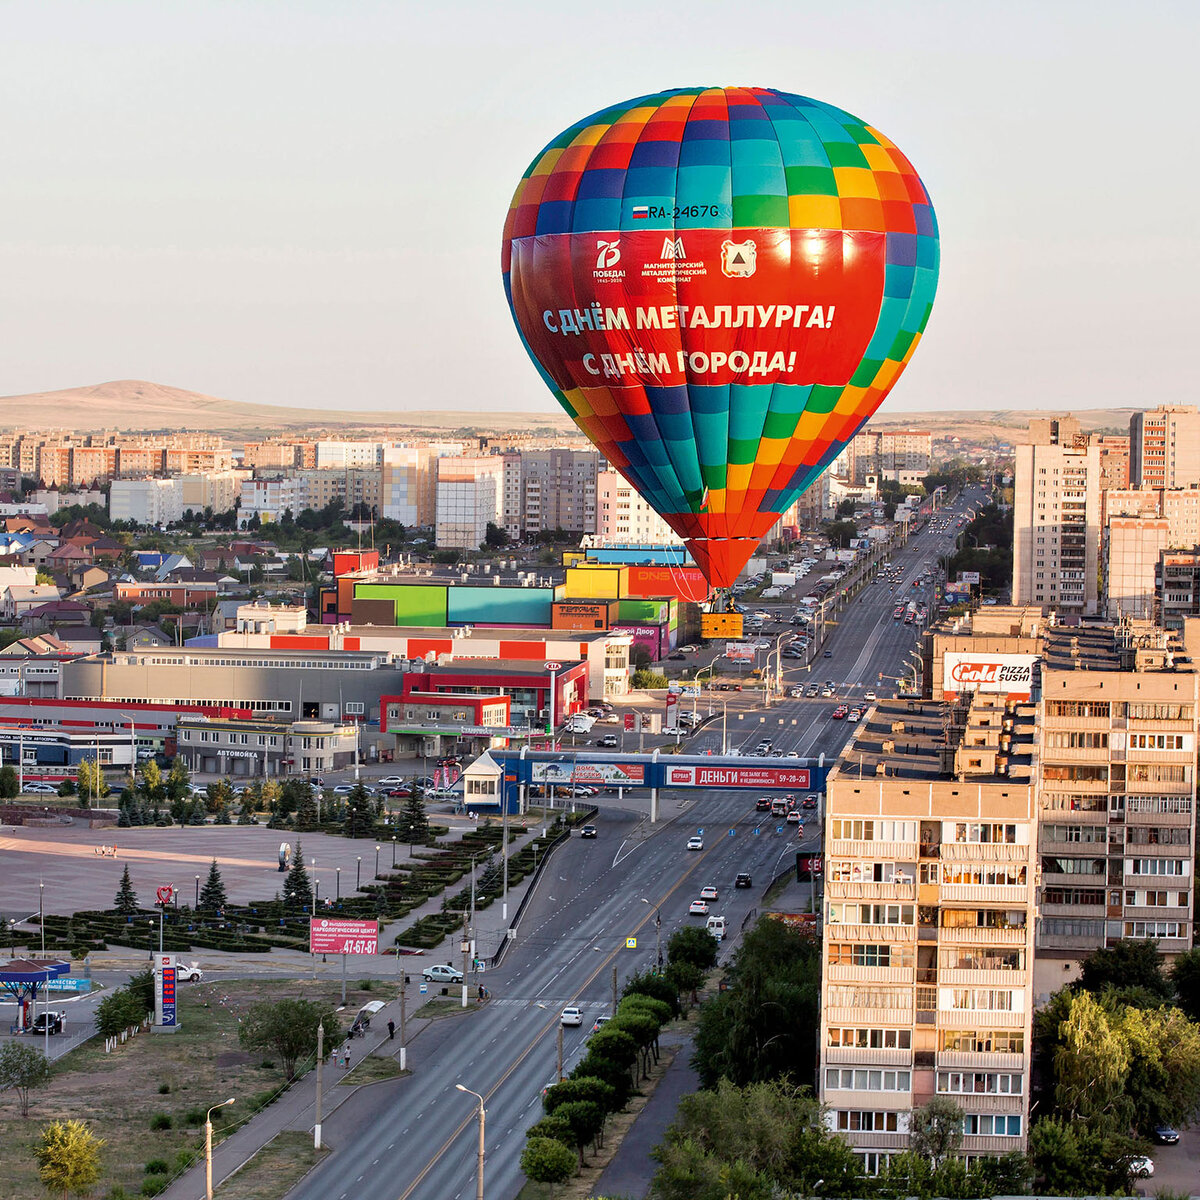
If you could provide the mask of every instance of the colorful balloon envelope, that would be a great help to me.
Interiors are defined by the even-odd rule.
[[[928,321],[938,275],[939,249],[935,215],[925,188],[908,160],[884,135],[839,108],[808,98],[762,88],[696,88],[640,97],[590,116],[564,131],[535,158],[518,186],[507,215],[502,256],[506,295],[525,346],[563,407],[607,459],[684,539],[712,587],[727,587],[780,516],[835,458],[883,400],[907,364]]]

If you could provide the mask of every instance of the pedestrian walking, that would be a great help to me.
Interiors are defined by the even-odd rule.
[[[389,1018],[387,1024],[389,1040],[394,1040],[395,1034],[395,1022]]]
[[[343,1063],[344,1069],[348,1070],[350,1067],[351,1051],[348,1045],[344,1053],[344,1059]]]

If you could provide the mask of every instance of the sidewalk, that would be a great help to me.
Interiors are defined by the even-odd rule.
[[[236,1132],[213,1147],[213,1180],[215,1189],[278,1134],[287,1130],[312,1131],[316,1116],[316,1073],[311,1070],[282,1096]],[[396,961],[414,980],[407,990],[406,1039],[408,1046],[433,1020],[419,1016],[420,1007],[435,995],[433,984],[427,997],[419,994],[419,972],[434,961],[456,961],[459,934],[455,933],[444,940],[440,949],[421,956],[400,956]],[[519,906],[536,877],[532,873],[509,890],[507,919],[500,900],[477,912],[475,926],[480,958],[489,960],[502,943]],[[349,1042],[354,1065],[371,1056],[399,1058],[399,998],[390,1002],[371,1019],[371,1027],[364,1037]],[[327,1046],[322,1082],[322,1123],[357,1090],[351,1086],[342,1086],[343,1079],[355,1077],[353,1064],[348,1072],[336,1064],[338,1046]],[[203,1159],[173,1182],[161,1195],[168,1200],[202,1200],[205,1193],[205,1169]],[[404,918],[405,927],[426,914],[441,912],[442,896],[434,897]],[[376,956],[351,956],[351,973],[362,976]],[[542,827],[538,824],[510,844],[510,853],[538,837]],[[386,1029],[389,1018],[397,1024],[397,1039],[389,1040]],[[301,957],[307,969],[309,957],[283,951],[294,960]],[[470,886],[467,879],[453,887]],[[470,982],[472,994],[478,984]],[[454,950],[444,950],[448,941]]]

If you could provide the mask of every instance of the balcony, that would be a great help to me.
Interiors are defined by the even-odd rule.
[[[912,883],[850,882],[841,882],[827,879],[825,885],[826,899],[865,900],[874,901],[883,900],[915,902],[917,894],[917,885]]]
[[[831,1006],[826,1009],[824,1015],[826,1024],[830,1026],[874,1026],[901,1027],[913,1024],[913,1011],[911,1004],[906,1007],[886,1008],[862,1006]]]
[[[1028,972],[1023,970],[942,969],[938,981],[944,986],[971,987],[987,987],[1022,988],[1030,978]]]
[[[1030,857],[1030,846],[1005,843],[943,843],[942,854],[943,861],[960,862],[1027,862]]]
[[[823,1048],[822,1059],[823,1065],[836,1066],[889,1066],[911,1068],[913,1056],[911,1050],[891,1049],[874,1049],[854,1047],[827,1047]]]
[[[915,842],[897,842],[867,841],[839,838],[829,838],[827,845],[827,857],[832,858],[846,858],[875,861],[913,862],[917,857],[917,846]]]
[[[1009,907],[1025,907],[1030,901],[1029,885],[941,884],[941,903],[956,901],[981,902],[991,902]]]
[[[825,926],[825,937],[830,940],[875,943],[873,944],[908,942],[916,941],[916,927],[911,925],[888,925],[827,922]]]
[[[939,931],[941,942],[965,945],[1013,946],[1018,947],[1025,946],[1031,935],[1031,927],[990,928],[942,926]]]
[[[862,983],[900,985],[911,985],[913,978],[913,967],[883,967],[830,964],[825,967],[827,980],[831,983]]]
[[[936,1023],[939,1029],[961,1029],[965,1026],[986,1027],[990,1029],[1025,1029],[1027,1013],[991,1010],[963,1009],[939,1009],[936,1015]]]
[[[1016,1071],[1028,1071],[1029,1064],[1025,1055],[1007,1052],[942,1051],[937,1054],[937,1070]]]

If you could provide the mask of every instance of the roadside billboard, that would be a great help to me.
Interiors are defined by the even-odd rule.
[[[310,954],[378,954],[379,921],[373,920],[314,917],[310,919]]]
[[[734,662],[744,662],[753,663],[755,656],[755,644],[750,643],[726,642],[725,658]]]
[[[979,571],[961,571],[959,574],[959,581],[971,585],[979,585],[981,581],[981,576]]]
[[[970,593],[970,584],[963,582],[947,582],[944,587],[946,597],[969,597]]]
[[[643,765],[630,763],[561,762],[535,762],[532,767],[532,779],[534,783],[599,785],[616,786],[640,786],[644,781],[645,774]]]
[[[713,787],[733,786],[740,787],[793,787],[797,789],[808,789],[811,785],[811,771],[806,767],[699,766],[666,764],[664,786]]]
[[[1038,656],[1030,654],[975,654],[948,652],[944,655],[943,678],[943,698],[950,701],[965,692],[978,691],[1000,694],[1009,699],[1025,701],[1030,699],[1034,666]]]
[[[173,1028],[177,1026],[177,983],[175,959],[174,954],[158,954],[154,956],[155,968],[155,1025],[165,1028]]]
[[[701,637],[706,640],[724,637],[740,637],[743,632],[743,615],[738,613],[721,612],[723,613],[701,613]]]

